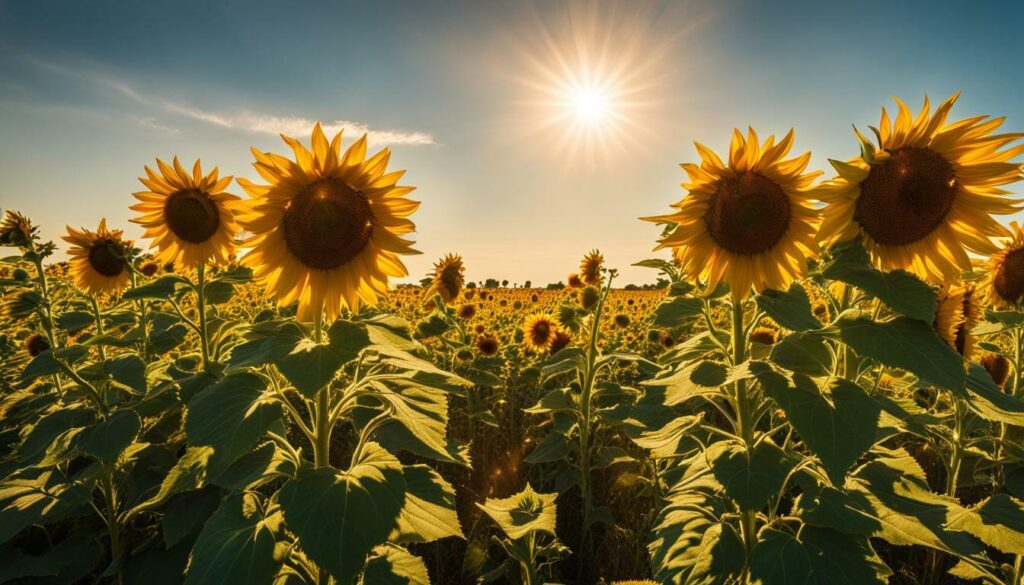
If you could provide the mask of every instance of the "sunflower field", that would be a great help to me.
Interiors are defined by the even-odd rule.
[[[46,583],[352,585],[496,583],[631,584],[1024,584],[1024,229],[1005,218],[1023,209],[1006,187],[1023,178],[1024,133],[1001,133],[1002,118],[949,120],[957,95],[915,114],[902,102],[866,135],[855,129],[861,155],[833,163],[833,177],[807,171],[811,153],[791,157],[795,139],[735,131],[727,157],[697,143],[699,162],[683,164],[685,194],[668,214],[644,218],[664,228],[657,246],[671,257],[637,261],[668,284],[659,289],[616,288],[618,273],[596,249],[566,265],[567,287],[538,289],[473,286],[457,253],[439,259],[425,286],[393,286],[408,273],[400,257],[412,254],[415,202],[386,150],[370,155],[365,135],[347,148],[315,126],[309,144],[284,136],[289,155],[252,150],[257,180],[237,179],[174,159],[147,167],[131,206],[145,241],[136,243],[101,219],[95,229],[68,227],[63,248],[43,240],[30,218],[8,208],[0,231],[0,512],[0,582]]]

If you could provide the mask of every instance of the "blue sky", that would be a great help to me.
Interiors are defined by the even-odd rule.
[[[248,147],[287,152],[276,131],[293,130],[306,136],[313,120],[348,126],[347,137],[366,128],[377,147],[391,147],[393,168],[407,168],[406,183],[418,186],[417,246],[424,254],[407,260],[413,278],[422,276],[437,258],[450,251],[465,256],[470,279],[496,278],[541,283],[563,279],[588,249],[598,247],[628,283],[650,281],[654,274],[628,265],[650,254],[658,229],[635,218],[660,213],[682,196],[680,162],[694,160],[693,140],[724,150],[733,127],[752,125],[763,135],[796,129],[796,149],[813,151],[812,167],[825,169],[828,158],[847,158],[857,153],[851,125],[876,124],[880,107],[898,95],[917,108],[926,92],[935,102],[961,89],[954,119],[983,113],[1007,116],[1006,130],[1024,132],[1023,4],[1018,2],[646,2],[320,2],[0,1],[0,207],[23,210],[42,226],[46,237],[57,240],[65,224],[94,227],[102,215],[137,237],[128,206],[143,166],[157,157],[199,158],[225,173],[256,179]],[[620,73],[619,124],[575,136],[571,119],[550,120],[561,113],[546,90],[595,62]]]

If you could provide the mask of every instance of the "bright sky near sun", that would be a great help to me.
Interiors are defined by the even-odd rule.
[[[1024,131],[1023,3],[857,2],[555,2],[436,2],[102,1],[0,0],[0,208],[20,209],[42,226],[44,237],[58,241],[65,224],[94,228],[102,216],[137,238],[142,232],[127,220],[143,166],[175,155],[258,181],[248,147],[287,153],[279,131],[307,140],[314,120],[351,137],[368,131],[371,147],[393,149],[391,167],[408,169],[404,182],[415,186],[418,255],[405,261],[416,281],[447,251],[463,254],[471,281],[491,277],[542,284],[564,279],[585,252],[596,246],[622,274],[621,284],[653,281],[654,272],[629,265],[649,256],[659,229],[636,218],[663,213],[682,196],[680,162],[695,161],[694,139],[722,152],[734,127],[753,126],[763,136],[796,130],[795,151],[813,150],[812,168],[826,169],[828,158],[847,159],[858,152],[851,125],[877,124],[880,108],[898,94],[916,111],[926,92],[936,103],[958,89],[963,92],[952,119],[984,114],[1007,116],[1006,131]]]

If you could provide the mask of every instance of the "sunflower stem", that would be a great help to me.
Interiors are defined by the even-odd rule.
[[[139,310],[139,327],[142,340],[142,351],[145,361],[149,362],[151,358],[149,344],[147,302],[143,299],[139,299],[136,303]],[[135,269],[130,270],[131,280],[131,286],[134,290],[138,285],[138,277]]]
[[[55,352],[59,349],[55,326],[52,314],[52,307],[49,295],[49,287],[48,283],[40,255],[33,250],[33,263],[37,272],[37,281],[39,285],[40,291],[45,303],[44,311],[42,311],[43,319],[43,324],[51,350]],[[54,383],[59,394],[63,394],[62,384],[59,373],[55,373],[53,376]]]
[[[210,363],[210,354],[206,312],[205,269],[205,262],[201,262],[198,266],[197,271],[197,299],[199,318],[199,334],[201,343],[202,361],[204,371],[208,371]]]
[[[93,309],[96,325],[97,336],[102,337],[104,334],[104,329],[102,319],[102,314],[97,299],[92,295],[88,295]],[[105,349],[103,344],[98,344],[98,350],[99,356],[101,361],[105,362],[106,358]]]
[[[318,391],[316,398],[314,429],[314,464],[316,468],[326,467],[330,465],[331,412],[330,403],[330,382]],[[314,321],[314,340],[317,344],[322,343],[322,313],[318,311]]]
[[[102,489],[105,507],[105,518],[109,534],[111,559],[113,563],[117,563],[117,583],[123,583],[123,573],[120,561],[121,549],[120,526],[117,511],[117,497],[115,485],[113,479],[113,466],[105,466]]]
[[[744,379],[735,382],[736,417],[737,425],[736,433],[742,440],[748,452],[754,447],[754,431],[751,416],[752,408]],[[732,360],[734,367],[742,363],[746,358],[746,340],[743,322],[743,302],[733,297],[732,306]],[[743,509],[741,520],[741,532],[748,559],[753,548],[756,543],[756,518],[754,510]]]
[[[581,411],[580,432],[580,484],[583,501],[583,527],[581,533],[581,541],[585,542],[593,510],[593,499],[590,476],[591,407],[592,392],[595,381],[601,318],[604,302],[610,290],[612,281],[614,275],[610,273],[602,293],[599,297],[595,307],[593,318],[591,323],[586,365],[581,388],[581,398],[580,407]]]

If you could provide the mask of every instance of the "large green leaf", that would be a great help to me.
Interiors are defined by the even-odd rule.
[[[52,521],[87,503],[91,492],[91,485],[74,482],[67,482],[63,476],[56,472],[44,471],[33,477],[23,477],[7,478],[0,482],[0,544],[4,543],[30,525]]]
[[[422,559],[412,554],[404,548],[390,544],[386,544],[374,548],[368,556],[360,585],[430,585],[429,575],[425,564]]]
[[[286,482],[278,494],[288,529],[297,535],[302,548],[312,560],[327,570],[341,583],[350,583],[363,568],[367,556],[373,548],[386,542],[396,526],[405,504],[407,486],[399,461],[375,443],[368,443],[361,459],[346,473],[330,468],[301,470],[296,479]]]
[[[406,485],[405,501],[396,526],[387,541],[403,544],[429,542],[452,536],[464,537],[455,507],[455,492],[453,487],[438,473],[426,465],[412,465],[403,467],[403,475]]]
[[[714,396],[722,393],[721,386],[726,382],[729,371],[727,366],[719,362],[703,360],[688,364],[679,370],[665,377],[642,382],[644,386],[663,388],[664,397],[663,404],[667,406],[674,406],[699,396]]]
[[[937,302],[935,293],[930,286],[911,274],[900,270],[885,273],[878,270],[872,266],[866,250],[856,241],[837,245],[832,248],[832,259],[823,266],[821,272],[824,277],[831,280],[837,280],[855,286],[876,297],[893,309],[909,317],[930,323],[934,318]]]
[[[1024,554],[1024,502],[1004,493],[998,493],[982,501],[972,508],[956,511],[950,514],[948,529],[966,531],[980,538],[984,543],[1005,553],[1019,555]]]
[[[96,566],[103,554],[100,543],[91,535],[77,534],[65,538],[43,553],[32,555],[13,549],[0,549],[0,584],[22,579],[36,577],[50,577],[54,583],[75,583],[85,579],[86,575]]]
[[[846,380],[838,379],[832,383],[828,396],[824,395],[813,380],[801,375],[794,375],[791,380],[775,372],[767,372],[758,377],[766,394],[781,407],[809,450],[819,458],[833,483],[842,487],[847,472],[862,454],[868,451],[875,441],[882,407],[870,397],[861,387]]]
[[[536,493],[528,482],[526,486],[521,492],[504,499],[487,498],[483,504],[477,503],[478,507],[494,520],[510,539],[515,540],[523,537],[532,532],[545,532],[555,536],[556,502],[557,494]]]
[[[185,584],[223,583],[272,584],[283,561],[282,555],[275,552],[275,534],[281,531],[281,512],[268,513],[255,494],[247,493],[228,497],[207,521],[194,545],[186,575]]]
[[[138,505],[129,512],[129,517],[142,510],[158,506],[167,501],[173,495],[203,487],[206,483],[208,463],[214,452],[214,448],[207,446],[189,447],[163,479],[157,492],[152,497]]]
[[[826,528],[805,526],[797,535],[770,527],[763,531],[758,542],[751,553],[750,564],[750,583],[760,585],[789,585],[796,583],[811,585],[851,585],[886,584],[892,573],[872,549],[866,539],[854,537]]]
[[[821,323],[813,314],[809,297],[803,287],[798,283],[793,283],[787,291],[767,290],[756,296],[757,306],[781,326],[794,331],[802,331],[815,330],[821,328]]]
[[[69,430],[88,426],[95,421],[95,411],[91,408],[80,406],[63,407],[53,411],[40,418],[36,424],[28,429],[24,439],[18,449],[18,461],[24,465],[37,463],[41,461],[54,442]]]
[[[1024,426],[1024,400],[1003,391],[994,381],[989,373],[982,365],[975,363],[969,363],[966,392],[961,394],[969,408],[981,417],[987,420],[1018,426]]]
[[[785,336],[772,346],[769,358],[772,362],[786,369],[808,375],[818,377],[828,376],[833,369],[833,354],[822,337],[814,332],[806,333],[797,332]]]
[[[356,357],[361,350],[370,345],[371,342],[365,326],[345,320],[338,320],[332,324],[328,331],[329,342],[319,344],[309,339],[302,340],[286,355],[276,361],[279,370],[295,387],[301,393],[308,398],[313,398],[320,389],[332,381],[337,372],[343,365]]]
[[[77,438],[77,446],[82,452],[105,462],[112,463],[116,462],[124,450],[133,443],[141,428],[141,420],[135,412],[128,410],[121,410],[116,412],[108,418],[84,429]]]
[[[779,447],[765,438],[750,451],[739,441],[720,441],[708,448],[706,453],[715,477],[728,495],[744,510],[759,510],[765,506],[772,497],[777,497],[793,464]]]
[[[210,475],[215,478],[239,458],[253,449],[270,426],[281,419],[283,413],[280,404],[265,397],[266,382],[260,377],[251,373],[242,373],[226,377],[219,382],[204,389],[188,403],[184,428],[190,446],[211,446],[215,450],[208,463]]]
[[[740,576],[745,562],[746,551],[741,537],[730,523],[716,523],[704,530],[694,560],[687,583],[695,585],[728,585],[736,583]]]
[[[210,517],[218,508],[222,500],[220,491],[214,487],[208,487],[203,489],[180,494],[172,500],[161,520],[161,529],[165,543],[169,547],[173,547],[197,531]]]
[[[654,311],[653,326],[658,328],[671,329],[686,324],[700,315],[704,309],[704,300],[699,298],[679,296],[665,300]]]
[[[938,336],[928,323],[905,317],[899,317],[888,321],[876,322],[866,315],[853,311],[848,311],[841,315],[834,324],[841,340],[861,355],[869,357],[885,365],[910,371],[922,379],[944,388],[963,391],[965,385],[966,375],[961,356],[943,341]]]
[[[361,391],[363,400],[373,404],[361,407],[354,415],[360,424],[364,424],[380,412],[375,403],[381,403],[391,412],[391,418],[377,429],[372,438],[391,451],[403,449],[431,459],[469,466],[468,450],[449,440],[447,435],[448,417],[448,396],[444,390],[422,384],[411,378],[370,383]]]

